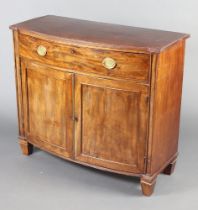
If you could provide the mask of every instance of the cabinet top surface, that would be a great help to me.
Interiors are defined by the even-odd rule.
[[[105,23],[62,17],[49,15],[47,16],[41,17],[30,20],[17,24],[11,26],[10,28],[14,30],[18,30],[22,32],[27,33],[33,34],[38,36],[66,43],[77,45],[92,46],[104,48],[116,49],[121,50],[133,50],[142,52],[153,53],[158,53],[169,46],[182,39],[188,38],[190,35],[186,34],[166,31],[149,29],[127,26]]]

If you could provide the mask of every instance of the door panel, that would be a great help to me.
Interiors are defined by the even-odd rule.
[[[117,170],[127,171],[137,173],[144,173],[144,159],[146,147],[147,128],[148,116],[148,106],[147,101],[148,91],[148,87],[134,84],[134,83],[123,81],[115,81],[76,75],[75,94],[75,114],[78,120],[76,124],[75,141],[75,157],[77,160]]]
[[[23,85],[24,101],[26,124],[26,134],[28,139],[37,145],[43,147],[56,153],[60,153],[66,156],[70,156],[72,151],[72,136],[73,132],[72,109],[72,74],[59,71],[39,65],[34,63],[27,62],[22,64],[22,71],[23,79],[22,77]]]

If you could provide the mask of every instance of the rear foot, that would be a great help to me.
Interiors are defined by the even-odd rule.
[[[29,155],[33,153],[33,145],[29,143],[25,140],[21,139],[19,139],[19,143],[23,154],[28,156]]]
[[[162,173],[166,174],[167,175],[171,175],[174,171],[176,163],[176,160],[175,160],[168,165],[167,166],[163,171]]]

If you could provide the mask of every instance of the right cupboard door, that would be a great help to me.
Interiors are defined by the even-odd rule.
[[[138,84],[127,81],[110,80],[99,78],[77,75],[75,79],[75,115],[76,121],[75,126],[75,159],[82,162],[117,171],[120,171],[132,173],[144,173],[145,169],[145,164],[146,145],[148,125],[148,86]]]

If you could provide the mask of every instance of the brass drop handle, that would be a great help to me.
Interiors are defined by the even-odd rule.
[[[111,58],[107,57],[105,58],[104,58],[102,63],[104,67],[110,70],[115,68],[117,64],[115,60]]]
[[[38,55],[43,57],[47,54],[47,50],[46,47],[45,47],[41,45],[39,47],[38,45],[37,51]]]

